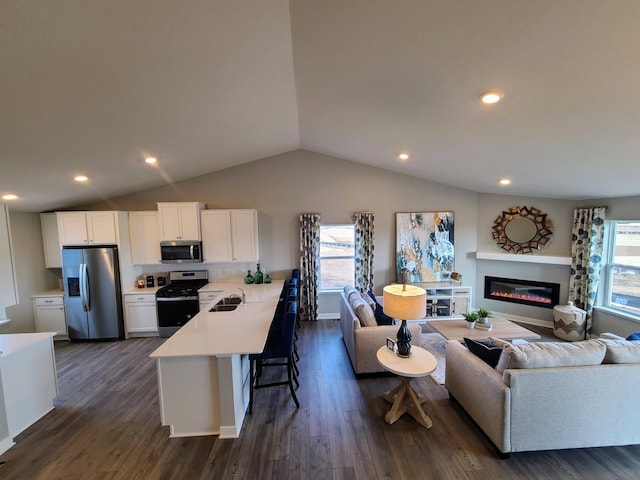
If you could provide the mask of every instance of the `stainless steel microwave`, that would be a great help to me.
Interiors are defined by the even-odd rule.
[[[161,263],[197,263],[202,262],[202,243],[199,241],[190,241],[178,240],[176,241],[164,241],[160,243],[161,257]]]

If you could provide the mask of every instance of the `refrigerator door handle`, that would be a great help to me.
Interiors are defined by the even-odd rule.
[[[87,312],[90,310],[90,299],[88,278],[87,269],[87,265],[83,263],[80,266],[79,278],[81,302],[84,311]]]

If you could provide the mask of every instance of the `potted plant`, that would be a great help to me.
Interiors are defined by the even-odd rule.
[[[487,324],[488,322],[488,317],[491,316],[491,312],[487,309],[483,307],[480,307],[476,312],[478,316],[478,322],[480,323]]]
[[[464,313],[462,314],[465,319],[467,323],[467,328],[472,329],[475,327],[475,324],[478,319],[478,314],[475,312],[467,312],[469,313]]]

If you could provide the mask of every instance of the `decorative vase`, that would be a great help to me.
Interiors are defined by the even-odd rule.
[[[254,275],[254,283],[258,284],[262,284],[263,282],[263,274],[260,269],[260,265],[258,262],[257,266],[257,270]]]
[[[273,281],[268,273],[265,273],[264,279],[264,283],[267,284],[269,284]]]
[[[402,322],[397,334],[397,355],[401,357],[411,357],[411,334],[409,330],[407,325],[406,320],[402,320]]]
[[[251,273],[251,269],[250,271],[249,269],[247,274],[244,278],[244,283],[247,284],[253,284],[254,282],[254,278],[252,274]]]
[[[468,329],[474,329],[475,327],[475,323],[477,322],[473,321],[475,322],[466,322],[466,323]]]

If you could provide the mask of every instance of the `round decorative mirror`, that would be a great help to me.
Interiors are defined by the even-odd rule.
[[[547,217],[547,215],[536,208],[523,206],[514,206],[503,212],[496,219],[492,228],[492,234],[498,245],[509,252],[518,254],[531,253],[534,249],[538,249],[546,244],[552,235],[552,222]]]

